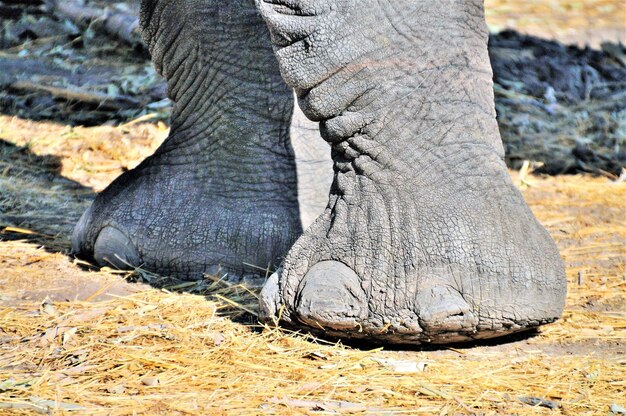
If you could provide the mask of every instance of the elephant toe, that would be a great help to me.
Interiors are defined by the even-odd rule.
[[[280,301],[279,286],[279,278],[281,271],[280,269],[271,275],[264,285],[259,296],[260,318],[265,321],[272,321],[276,319],[278,313]]]
[[[424,331],[431,333],[443,333],[470,332],[475,328],[478,322],[476,315],[472,312],[472,308],[459,292],[447,286],[436,286],[420,292],[417,297],[417,303],[419,310],[419,322]]]
[[[107,226],[100,231],[94,245],[94,251],[93,256],[96,262],[101,266],[109,266],[118,269],[130,269],[140,266],[142,262],[138,251],[136,247],[129,237],[121,231],[111,226]]]
[[[117,269],[128,269],[140,266],[142,263],[141,257],[135,245],[128,236],[117,228],[111,226],[107,226],[100,230],[93,244],[89,244],[89,230],[92,224],[93,206],[84,212],[74,229],[71,240],[71,253],[78,256],[93,260],[100,266],[106,266],[113,267]]]
[[[91,205],[82,215],[77,223],[74,228],[71,238],[71,254],[76,255],[82,255],[86,254],[84,249],[88,231],[92,219],[93,211],[93,205]]]
[[[332,261],[324,261],[314,265],[306,274],[301,282],[298,296],[296,300],[296,311],[299,321],[314,328],[328,328],[338,330],[348,330],[358,327],[368,315],[368,306],[366,297],[359,278],[355,272],[343,263]]]

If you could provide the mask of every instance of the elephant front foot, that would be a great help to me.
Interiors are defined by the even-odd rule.
[[[351,169],[357,161],[336,163],[338,172],[331,194],[329,208],[293,246],[281,270],[272,276],[262,291],[261,308],[265,320],[281,320],[289,326],[305,327],[310,332],[334,337],[376,340],[393,343],[446,343],[494,337],[525,330],[557,319],[562,312],[565,290],[563,267],[557,249],[547,233],[536,220],[513,185],[503,164],[497,157],[476,154],[480,161],[470,167],[467,162],[456,174],[467,168],[482,169],[484,174],[471,177],[450,175],[446,181],[432,181],[432,172],[410,177],[391,172],[378,172],[370,166],[360,175]]]
[[[296,92],[304,115],[320,122],[320,134],[332,147],[335,177],[327,209],[294,245],[285,261],[281,273],[272,277],[261,294],[263,315],[317,332],[345,338],[369,338],[388,342],[439,343],[492,337],[519,331],[556,319],[562,311],[565,294],[564,270],[557,248],[535,218],[512,183],[505,167],[493,102],[492,74],[487,51],[488,34],[481,0],[451,1],[355,1],[255,0],[268,25],[283,78]]]

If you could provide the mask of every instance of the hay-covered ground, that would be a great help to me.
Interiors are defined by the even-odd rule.
[[[182,413],[203,414],[472,414],[607,414],[611,405],[626,406],[626,183],[587,176],[536,177],[523,172],[511,172],[537,216],[556,239],[568,268],[569,295],[564,318],[531,336],[488,343],[435,350],[391,351],[363,345],[353,348],[331,345],[274,329],[235,323],[231,318],[254,323],[255,298],[242,287],[230,287],[210,279],[198,284],[162,281],[169,290],[158,290],[144,284],[127,283],[122,274],[88,269],[66,257],[70,229],[93,196],[92,188],[98,189],[153,150],[167,132],[162,124],[138,124],[117,127],[69,128],[61,125],[0,116],[0,191],[4,220],[22,225],[3,230],[0,251],[0,413],[71,412],[82,414]],[[160,278],[140,271],[134,278],[158,284]]]
[[[499,31],[506,28],[514,29],[541,37],[556,39],[567,44],[589,45],[598,48],[602,42],[609,40],[615,42],[620,41],[626,44],[626,32],[625,28],[626,10],[623,0],[485,0],[485,6],[487,21],[492,31]]]
[[[218,414],[241,415],[274,414],[438,414],[512,414],[589,415],[626,414],[626,182],[584,175],[551,177],[531,175],[526,168],[511,173],[536,215],[555,238],[567,265],[569,291],[564,318],[532,334],[481,344],[407,350],[380,349],[370,345],[342,346],[255,324],[256,296],[244,287],[226,285],[211,277],[200,283],[185,283],[140,271],[130,275],[95,269],[68,257],[70,230],[98,191],[154,150],[168,133],[162,122],[101,125],[94,127],[72,127],[67,124],[0,115],[0,414]],[[624,37],[624,9],[618,0],[567,0],[486,0],[488,18],[491,28],[513,27],[530,33],[599,46],[602,39],[616,40]],[[88,108],[84,113],[73,111],[73,122],[108,116]],[[32,104],[48,105],[33,98]],[[128,91],[136,87],[128,80]]]

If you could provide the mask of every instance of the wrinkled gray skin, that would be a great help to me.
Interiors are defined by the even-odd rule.
[[[561,315],[565,294],[564,268],[553,241],[533,216],[507,174],[495,114],[482,0],[251,0],[143,0],[141,24],[155,64],[169,82],[169,95],[175,103],[170,137],[154,155],[117,180],[99,196],[77,225],[73,238],[74,250],[103,264],[140,265],[157,272],[193,278],[220,270],[239,277],[258,275],[257,267],[282,265],[264,287],[260,302],[265,319],[345,338],[369,338],[395,343],[440,343],[494,337],[552,322]],[[319,194],[328,192],[329,167],[320,133],[332,150],[333,179],[325,209],[302,235],[301,217],[307,224],[319,205]],[[319,124],[319,130],[296,112],[291,87],[305,116]]]

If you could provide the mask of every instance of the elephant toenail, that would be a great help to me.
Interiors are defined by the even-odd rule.
[[[74,228],[71,239],[71,253],[76,255],[78,254],[82,254],[83,250],[83,245],[86,240],[86,235],[92,218],[93,208],[93,203],[82,215]]]
[[[260,315],[260,319],[264,321],[272,321],[278,318],[277,313],[280,301],[279,286],[279,276],[282,270],[282,268],[272,274],[266,282],[262,289],[259,297]]]
[[[135,246],[132,242],[129,237],[116,228],[108,226],[101,230],[94,245],[94,260],[101,266],[107,266],[119,269],[128,269],[140,266],[142,262],[139,254]]]
[[[296,300],[296,310],[300,321],[312,327],[319,328],[329,328],[339,330],[346,330],[358,327],[368,314],[367,297],[361,285],[360,279],[356,273],[343,263],[335,261],[324,261],[314,265],[306,274],[300,284],[298,296]]]
[[[470,331],[477,325],[478,321],[474,314],[470,305],[463,297],[460,293],[452,288],[444,286],[436,286],[421,291],[417,296],[417,304],[419,311],[419,322],[423,329],[430,332],[465,331]]]

